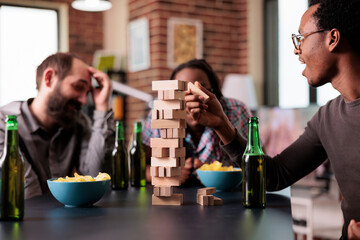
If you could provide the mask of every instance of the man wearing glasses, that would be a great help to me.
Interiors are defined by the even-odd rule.
[[[342,204],[342,209],[344,217],[344,225],[341,239],[360,239],[360,178],[360,43],[360,0],[319,0],[311,2],[309,9],[303,14],[300,24],[298,35],[291,35],[295,46],[294,53],[298,56],[301,63],[306,65],[302,74],[307,78],[309,84],[314,87],[318,87],[330,82],[334,88],[338,90],[341,95],[330,101],[318,111],[308,123],[304,133],[298,139],[282,152],[273,158],[266,155],[267,191],[279,190],[289,186],[315,169],[327,159],[330,160],[343,197]],[[234,161],[240,161],[246,145],[246,140],[239,135],[234,127],[226,121],[226,117],[214,95],[199,85],[203,91],[210,95],[210,100],[205,104],[199,96],[190,95],[186,97],[186,103],[187,109],[196,121],[213,128],[222,141],[222,147]]]

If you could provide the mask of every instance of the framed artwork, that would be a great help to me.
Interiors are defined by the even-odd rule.
[[[116,71],[120,70],[122,65],[123,65],[121,59],[121,55],[119,52],[107,50],[98,50],[94,52],[93,64],[94,68],[95,68],[104,72],[111,71],[111,70]]]
[[[129,52],[128,63],[128,67],[130,72],[134,72],[148,69],[150,66],[150,59],[149,36],[149,22],[147,18],[140,18],[129,23],[128,28],[129,32],[128,36]]]
[[[203,58],[203,25],[201,21],[197,19],[177,18],[168,18],[167,44],[167,54],[168,52],[167,59],[168,67],[174,68],[180,64],[189,60],[196,58]]]

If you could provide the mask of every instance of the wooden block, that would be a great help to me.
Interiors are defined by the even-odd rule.
[[[186,155],[186,148],[184,147],[180,147],[178,148],[169,148],[169,157],[185,157]]]
[[[186,117],[186,110],[182,109],[164,109],[163,116],[164,119],[185,119]]]
[[[207,188],[203,188],[197,189],[197,193],[201,195],[209,195],[215,193],[216,193],[216,188],[214,187],[205,187]]]
[[[155,166],[151,166],[150,169],[150,176],[154,176],[155,177],[159,176],[159,167]]]
[[[164,90],[159,90],[158,93],[158,99],[163,100],[164,100]]]
[[[152,153],[151,156],[154,157],[169,157],[169,148],[163,148],[153,147],[155,148],[151,148]]]
[[[215,196],[214,197],[214,204],[215,206],[219,206],[223,204],[223,200],[222,199]]]
[[[166,129],[167,138],[173,138],[173,133],[172,128],[167,128],[169,129]]]
[[[150,146],[151,148],[155,147],[168,148],[176,148],[183,147],[183,139],[169,139],[155,138],[151,138],[150,141]]]
[[[184,167],[185,165],[185,157],[181,158],[180,159],[180,165],[179,163],[180,167]]]
[[[159,80],[157,81],[152,81],[152,89],[153,91],[158,90],[187,90],[187,82],[186,82],[179,80]]]
[[[173,195],[173,187],[171,186],[154,186],[154,190],[153,192],[155,196],[170,197]]]
[[[180,176],[175,176],[173,177],[151,177],[151,181],[152,185],[161,186],[180,186]]]
[[[181,163],[182,165],[185,161],[185,158],[183,157],[176,158],[166,157],[161,158],[155,157],[151,157],[151,166],[171,167],[178,167],[182,166]]]
[[[172,100],[179,99],[183,100],[185,97],[185,93],[184,91],[170,90],[164,90],[163,95],[163,99],[166,100]]]
[[[177,129],[172,129],[173,135],[172,133],[173,138],[185,138],[186,136],[186,129],[184,128],[175,128]]]
[[[183,203],[183,195],[181,194],[174,194],[170,197],[163,197],[152,195],[152,205],[182,205]]]
[[[168,177],[180,176],[181,174],[181,167],[164,167],[165,171],[165,176]]]
[[[157,111],[157,109],[153,109],[152,112],[152,119],[159,119],[158,109]]]
[[[164,139],[168,138],[167,135],[168,137],[167,130],[165,127],[164,129],[160,129],[160,137]]]
[[[153,104],[153,108],[158,109],[184,109],[184,105],[185,106],[184,100],[169,100],[165,101],[161,100],[154,100]]]
[[[212,195],[200,195],[199,198],[199,204],[205,206],[213,206],[214,204],[214,196]]]
[[[158,167],[158,177],[165,177],[165,167]]]
[[[184,128],[186,127],[186,123],[185,119],[174,119],[170,120],[158,119],[152,119],[151,122],[151,128],[154,129],[172,128]]]
[[[154,186],[153,191],[153,195],[158,196],[160,196],[160,187],[156,186]]]
[[[191,92],[192,93],[195,95],[199,95],[203,97],[204,97],[206,103],[209,99],[209,96],[201,90],[196,86],[193,83],[189,82],[188,84],[188,88]]]

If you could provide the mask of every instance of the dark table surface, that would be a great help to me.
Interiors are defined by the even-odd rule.
[[[196,204],[196,188],[176,188],[175,192],[184,194],[184,204],[180,206],[151,206],[152,186],[144,188],[130,188],[126,191],[108,191],[102,199],[91,207],[81,208],[71,208],[65,207],[54,199],[51,194],[47,194],[26,200],[25,205],[25,217],[23,222],[0,222],[0,240],[17,239],[26,240],[53,240],[62,239],[66,240],[79,239],[93,240],[132,239],[154,239],[158,240],[167,239],[217,239],[226,240],[230,239],[257,240],[290,240],[294,239],[292,228],[291,208],[289,195],[289,191],[284,195],[273,193],[267,193],[267,207],[263,209],[247,209],[242,206],[242,191],[224,192],[217,192],[215,195],[223,199],[223,206],[203,206]]]

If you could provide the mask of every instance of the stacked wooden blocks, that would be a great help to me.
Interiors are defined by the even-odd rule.
[[[222,199],[212,195],[212,194],[216,193],[216,188],[214,187],[208,187],[206,188],[201,188],[197,190],[197,203],[204,206],[211,206],[216,205],[214,206],[222,205]]]
[[[185,120],[186,115],[184,98],[187,87],[187,83],[179,80],[164,80],[160,81],[152,81],[152,91],[158,91],[158,100],[155,100],[152,112],[151,128],[156,129],[160,129],[161,138],[152,138],[150,145],[152,151],[150,172],[154,189],[152,197],[152,205],[182,205],[183,201],[183,195],[173,193],[173,186],[180,186],[180,181],[181,167],[184,166],[186,149],[183,146],[183,140],[185,136],[186,121]]]

